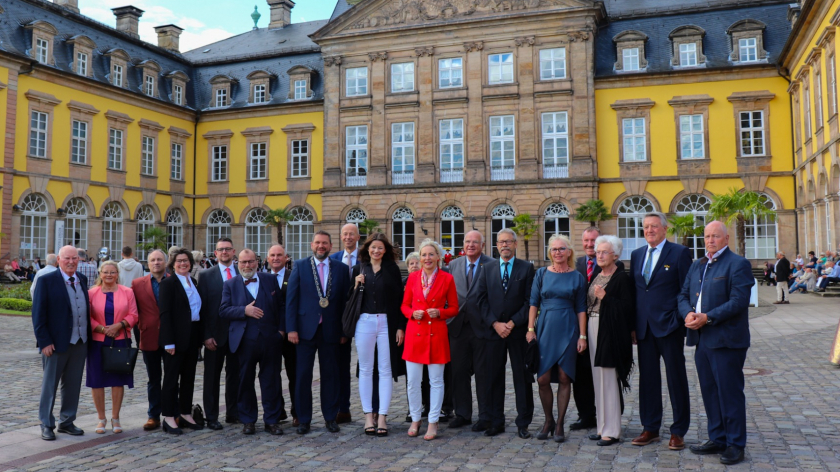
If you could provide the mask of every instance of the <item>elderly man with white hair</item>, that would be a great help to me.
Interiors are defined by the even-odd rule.
[[[35,289],[39,278],[58,269],[58,258],[56,254],[48,254],[46,258],[46,265],[36,273],[34,278],[30,287],[30,291],[31,297],[34,297]]]

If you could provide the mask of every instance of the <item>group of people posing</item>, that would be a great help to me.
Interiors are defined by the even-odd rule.
[[[190,276],[195,260],[188,249],[170,251],[168,266],[164,252],[154,251],[148,257],[150,274],[132,281],[131,288],[119,285],[116,263],[102,263],[96,285],[88,292],[86,278],[76,273],[77,251],[68,245],[59,253],[59,270],[44,276],[34,292],[33,323],[45,364],[40,413],[43,439],[55,439],[52,409],[59,380],[62,384],[59,433],[83,434],[74,422],[84,364],[100,420],[96,432],[105,432],[104,387],[112,388],[112,430],[119,431],[119,407],[124,387],[134,379],[102,371],[101,347],[130,343],[130,328],[140,326],[140,346],[148,372],[149,419],[144,429],[162,428],[171,434],[204,427],[193,418],[193,394],[199,347],[205,347],[204,406],[207,427],[221,430],[219,390],[225,364],[226,422],[243,422],[243,434],[254,434],[259,412],[255,387],[258,366],[265,431],[283,435],[280,422],[287,418],[282,392],[281,365],[285,360],[294,426],[298,434],[309,433],[313,415],[312,388],[315,357],[319,360],[321,410],[327,431],[339,432],[339,423],[350,421],[351,338],[355,338],[359,392],[367,435],[386,436],[394,380],[405,374],[411,437],[420,435],[422,417],[427,416],[426,440],[436,439],[440,420],[493,437],[505,431],[505,371],[509,357],[515,394],[517,436],[527,440],[534,410],[532,385],[535,373],[545,420],[536,437],[541,440],[565,441],[565,415],[573,391],[580,418],[569,430],[597,428],[588,438],[605,447],[620,441],[623,395],[630,387],[634,344],[638,345],[639,409],[644,431],[631,442],[641,447],[659,441],[663,414],[660,360],[664,361],[674,420],[670,428],[669,449],[682,450],[690,418],[690,400],[683,345],[696,346],[695,360],[708,421],[709,441],[689,448],[697,454],[720,454],[723,464],[744,460],[746,425],[743,367],[749,342],[748,315],[749,290],[754,282],[748,261],[729,250],[727,228],[716,220],[705,227],[706,257],[692,262],[689,249],[666,240],[667,220],[661,213],[650,213],[642,220],[647,245],[632,252],[629,274],[620,260],[623,242],[592,227],[583,232],[583,255],[577,259],[569,237],[557,234],[548,239],[550,263],[537,271],[531,262],[516,258],[517,235],[507,228],[496,235],[499,260],[485,256],[483,234],[474,230],[464,235],[464,253],[444,270],[442,247],[428,238],[406,260],[410,275],[403,280],[397,264],[398,254],[384,233],[372,233],[361,246],[356,225],[342,227],[343,250],[332,255],[331,234],[319,230],[311,242],[312,256],[294,262],[290,271],[283,246],[271,246],[268,256],[271,273],[259,273],[256,253],[242,249],[235,267],[233,243],[224,237],[216,245],[217,265]],[[471,376],[475,376],[478,416],[473,423]],[[350,333],[342,317],[349,300],[353,306]]]

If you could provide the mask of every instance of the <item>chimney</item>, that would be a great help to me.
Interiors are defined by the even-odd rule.
[[[59,6],[61,6],[78,14],[80,11],[78,7],[78,0],[53,0],[53,3]]]
[[[113,8],[112,11],[116,17],[116,29],[134,38],[139,39],[139,18],[143,15],[144,11],[133,6],[125,6],[123,7]]]
[[[292,0],[266,0],[270,8],[270,22],[268,28],[271,29],[279,29],[291,24],[291,11],[295,4]]]
[[[175,25],[170,24],[168,25],[159,26],[154,28],[158,36],[158,46],[165,49],[175,52],[179,52],[179,37],[183,30],[183,29]]]

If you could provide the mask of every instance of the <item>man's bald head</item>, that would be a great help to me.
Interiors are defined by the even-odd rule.
[[[343,226],[341,230],[341,239],[344,245],[344,249],[349,252],[356,250],[358,243],[360,239],[360,234],[357,226],[353,223],[348,223]]]
[[[71,245],[63,246],[59,251],[59,267],[66,275],[72,276],[76,271],[79,259],[77,248]]]

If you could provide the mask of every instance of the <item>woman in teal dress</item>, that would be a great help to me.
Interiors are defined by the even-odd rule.
[[[545,424],[536,439],[547,440],[553,433],[554,442],[565,441],[564,420],[571,393],[571,383],[574,379],[577,355],[585,350],[587,345],[586,332],[586,279],[573,267],[574,251],[570,241],[566,236],[555,234],[549,240],[549,252],[552,264],[537,271],[532,288],[528,331],[526,338],[528,342],[536,338],[539,346],[540,362],[538,376],[539,394],[545,415]],[[553,416],[554,399],[551,384],[553,378],[560,382],[557,394],[558,416],[556,423]],[[538,309],[540,315],[537,323]]]

